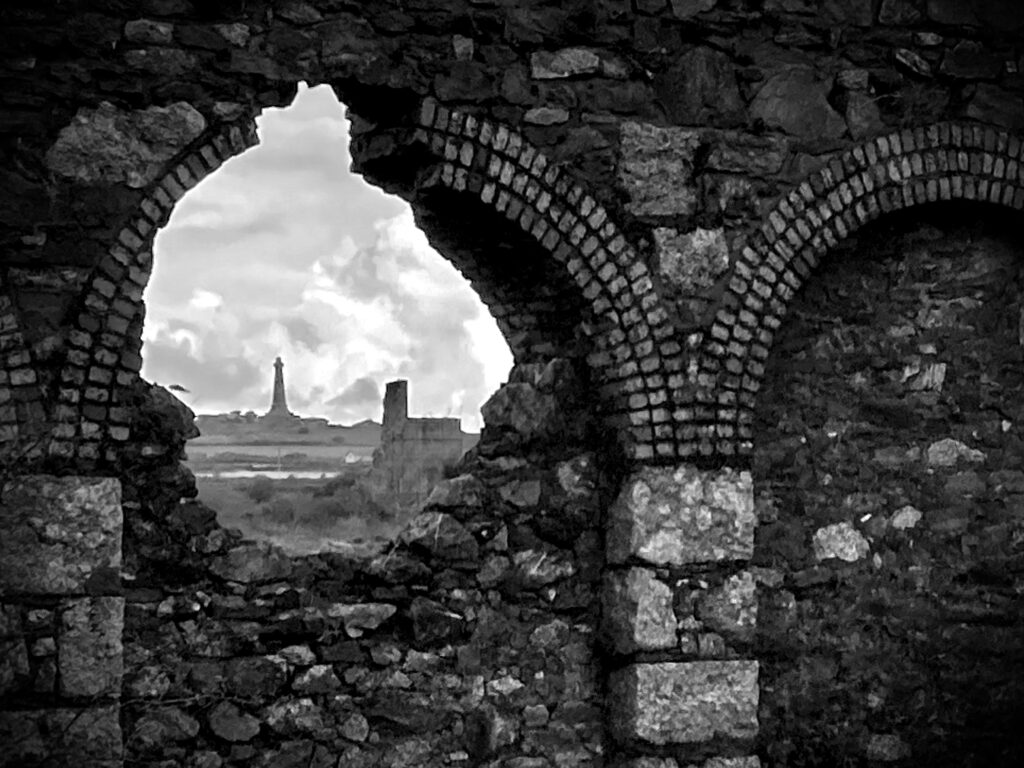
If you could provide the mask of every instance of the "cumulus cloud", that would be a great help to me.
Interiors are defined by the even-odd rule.
[[[512,359],[496,325],[464,278],[429,246],[406,204],[369,186],[348,172],[347,125],[340,105],[325,87],[301,91],[293,108],[267,111],[260,121],[261,145],[234,159],[186,195],[157,239],[153,278],[148,289],[143,374],[152,380],[181,384],[191,391],[183,397],[198,411],[265,410],[269,405],[275,356],[284,358],[290,408],[299,413],[350,423],[367,418],[380,419],[382,383],[395,378],[409,378],[412,414],[462,416],[465,429],[479,428],[479,406],[506,377]]]

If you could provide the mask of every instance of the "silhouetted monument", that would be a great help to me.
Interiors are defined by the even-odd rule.
[[[297,417],[288,410],[286,399],[283,371],[284,365],[280,357],[276,357],[274,364],[275,372],[272,400],[270,410],[266,413],[264,418],[291,419]]]

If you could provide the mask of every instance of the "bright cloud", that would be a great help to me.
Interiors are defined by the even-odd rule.
[[[387,380],[409,378],[413,414],[461,416],[466,429],[480,428],[479,406],[505,378],[513,360],[494,322],[469,285],[449,263],[432,250],[405,203],[370,186],[348,172],[348,123],[329,88],[301,89],[292,108],[266,111],[259,121],[261,145],[230,161],[186,195],[156,242],[155,271],[148,290],[143,373],[150,380],[187,387],[186,399],[198,412],[268,409],[272,382],[272,362],[279,354],[284,360],[290,407],[303,415],[322,415],[343,423],[381,417],[380,395]]]

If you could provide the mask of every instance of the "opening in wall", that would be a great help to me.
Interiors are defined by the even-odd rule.
[[[201,436],[188,443],[189,465],[196,474],[201,500],[217,510],[220,522],[253,537],[271,539],[293,552],[310,551],[391,537],[410,510],[477,440],[481,405],[505,378],[513,360],[501,331],[473,288],[446,259],[432,249],[406,202],[377,190],[349,172],[348,125],[343,108],[328,86],[301,87],[292,106],[266,110],[258,119],[260,145],[227,163],[183,197],[155,243],[154,272],[147,291],[143,377],[166,386],[197,412]]]

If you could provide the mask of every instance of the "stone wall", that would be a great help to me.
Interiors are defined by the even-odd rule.
[[[0,743],[4,743],[0,765],[13,766],[77,764],[87,768],[114,768],[121,765],[122,740],[119,703],[122,679],[122,634],[125,605],[120,583],[122,518],[120,488],[117,480],[75,477],[23,476],[5,479],[0,490],[0,642]]]
[[[759,521],[753,571],[761,598],[755,642],[761,663],[761,742],[772,765],[823,765],[842,752],[847,765],[1009,766],[1024,754],[1019,715],[1024,709],[1024,521],[1020,516],[1022,348],[1021,258],[1024,253],[1018,222],[993,220],[984,209],[964,208],[890,219],[831,256],[827,272],[799,298],[783,326],[761,400],[754,467]]]
[[[953,623],[906,588],[870,598],[882,577],[921,582],[922,593],[962,606],[961,589],[986,604],[990,623],[1013,627],[1014,601],[1000,558],[1014,560],[1012,428],[982,446],[992,413],[1009,404],[979,397],[913,401],[911,418],[887,401],[933,391],[944,374],[955,392],[959,364],[942,358],[945,340],[916,341],[932,315],[977,311],[926,286],[899,299],[915,336],[856,333],[844,364],[870,375],[877,390],[856,389],[857,405],[881,428],[899,428],[873,464],[846,456],[829,476],[898,479],[904,497],[836,481],[823,502],[769,503],[777,479],[834,460],[828,429],[805,445],[775,406],[807,393],[798,341],[775,343],[793,300],[840,264],[822,259],[880,217],[957,200],[1024,210],[1024,141],[1020,32],[1024,20],[1009,0],[575,0],[557,5],[503,0],[345,2],[145,0],[136,6],[90,0],[47,6],[15,0],[0,8],[0,437],[5,465],[15,477],[49,472],[148,479],[126,487],[126,584],[149,575],[128,613],[139,628],[175,626],[134,647],[186,653],[190,664],[207,643],[192,634],[208,622],[235,658],[274,657],[291,647],[309,648],[275,662],[292,703],[310,698],[332,748],[352,744],[372,757],[413,737],[376,714],[344,667],[330,669],[350,702],[332,711],[317,616],[285,621],[286,629],[230,646],[232,625],[306,606],[383,604],[395,613],[365,636],[434,654],[431,643],[416,639],[413,604],[423,598],[472,635],[485,601],[488,568],[509,568],[511,583],[557,575],[506,596],[493,609],[523,624],[524,650],[541,626],[562,642],[600,635],[603,694],[565,685],[549,700],[532,661],[480,653],[485,696],[495,696],[479,719],[445,699],[450,754],[522,767],[560,761],[560,748],[642,768],[914,759],[936,722],[983,756],[989,738],[972,707],[926,684],[923,702],[911,698],[906,721],[879,723],[902,700],[886,680],[851,704],[849,720],[820,707],[808,723],[792,721],[787,696],[807,692],[778,659],[799,659],[797,678],[821,693],[867,667],[781,630],[797,606],[816,619],[825,638],[869,638],[864,648],[894,657],[892,637],[939,638]],[[487,488],[486,506],[451,515],[487,553],[470,568],[441,567],[397,585],[364,569],[338,595],[325,595],[320,574],[343,566],[321,560],[289,565],[281,590],[215,574],[211,562],[233,562],[227,535],[206,529],[195,507],[177,507],[195,488],[175,464],[189,420],[139,380],[143,302],[154,238],[179,198],[222,163],[256,142],[253,116],[289,102],[299,80],[330,84],[351,110],[353,166],[370,181],[409,200],[429,238],[470,280],[504,331],[518,363],[567,358],[587,383],[570,409],[559,406],[556,368],[524,368],[490,401],[490,453],[482,449],[466,470]],[[200,703],[209,692],[168,675],[168,689],[126,707],[129,755],[155,757],[156,742],[200,764],[249,761],[245,745],[283,749],[309,761],[320,747],[258,693],[231,703],[260,728],[234,755]],[[594,516],[567,523],[542,501],[563,460],[540,445],[572,445],[599,458],[623,455],[630,465],[609,474],[606,547]],[[1010,397],[1016,392],[999,361],[1016,341],[1007,326],[984,336],[974,363]],[[401,672],[398,689],[427,696],[408,655],[365,663],[373,639],[353,638],[368,677]],[[600,586],[603,624],[592,607],[566,606],[559,579]],[[870,627],[856,630],[834,610],[847,603],[868,608]],[[899,270],[868,278],[872,299],[901,282]],[[369,728],[364,742],[339,730],[359,711]],[[542,477],[540,498],[532,485],[500,493],[521,472]],[[938,652],[907,668],[942,673],[948,663]],[[960,463],[927,474],[929,448]],[[903,459],[884,450],[905,442],[926,458]],[[509,532],[508,555],[491,546],[503,519]],[[974,291],[937,255],[933,270]],[[923,551],[943,564],[934,577],[918,559]],[[589,708],[608,702],[603,732]],[[570,546],[592,546],[563,569]]]
[[[557,360],[545,366],[520,366],[492,401],[497,407],[512,387],[522,402],[577,415],[575,433],[517,417],[485,433],[475,456],[464,461],[459,475],[442,483],[392,548],[368,560],[327,554],[293,559],[266,545],[246,541],[216,526],[213,512],[196,503],[178,504],[176,494],[145,499],[130,491],[129,511],[123,712],[128,763],[143,766],[396,766],[503,765],[530,768],[602,765],[604,695],[597,641],[602,553],[599,518],[614,484],[614,470],[594,451],[589,419],[579,411],[581,385],[567,361]]]

